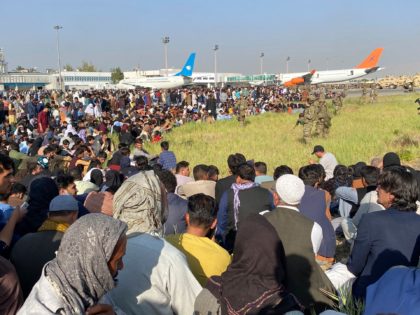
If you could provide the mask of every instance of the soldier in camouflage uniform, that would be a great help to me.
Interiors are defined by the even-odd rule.
[[[378,92],[377,94],[376,85],[374,84],[372,84],[370,94],[370,102],[371,104],[376,102],[377,100]]]
[[[336,115],[339,113],[343,105],[343,100],[342,102],[344,92],[335,92],[332,99],[332,104],[335,112],[333,113]]]
[[[237,107],[237,118],[241,125],[244,126],[245,126],[245,121],[246,111],[248,108],[248,102],[246,98],[245,93],[243,95],[242,93],[239,102],[238,100]]]
[[[308,102],[303,114],[303,139],[305,143],[309,143],[312,136],[312,130],[317,118],[317,110],[316,112],[318,105],[315,103],[319,103],[313,95],[309,95]]]
[[[331,118],[328,112],[328,109],[326,104],[325,101],[324,102],[320,102],[319,101],[317,110],[316,129],[316,133],[318,136],[325,137],[327,136],[329,132],[329,128],[331,127]]]
[[[367,99],[367,91],[366,86],[363,86],[362,93],[362,94],[359,101],[360,104],[365,104]]]
[[[332,99],[332,105],[334,109],[334,114],[337,115],[339,111],[338,98],[338,94],[337,92],[333,92]]]

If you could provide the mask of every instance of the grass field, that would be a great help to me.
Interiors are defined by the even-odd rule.
[[[394,151],[399,153],[403,161],[409,164],[420,157],[420,117],[417,113],[417,107],[414,101],[420,94],[407,93],[403,95],[379,97],[376,104],[358,105],[358,98],[346,99],[342,110],[339,115],[333,117],[329,136],[325,138],[314,138],[310,144],[302,143],[302,126],[294,128],[297,116],[284,113],[279,114],[271,113],[247,118],[248,124],[242,128],[236,120],[218,122],[214,124],[198,123],[193,123],[177,128],[163,137],[170,142],[170,150],[174,151],[178,161],[184,160],[189,161],[191,166],[201,163],[216,165],[224,176],[228,173],[226,160],[229,154],[237,152],[243,153],[248,160],[263,161],[267,163],[270,175],[275,167],[282,164],[290,165],[296,172],[299,167],[308,163],[314,145],[319,144],[323,145],[327,151],[334,153],[341,164],[349,165],[361,161],[369,162],[374,156],[383,156],[385,152]],[[145,147],[153,153],[160,153],[160,146],[149,144]]]

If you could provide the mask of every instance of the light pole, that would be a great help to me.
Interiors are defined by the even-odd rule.
[[[260,73],[262,76],[263,72],[263,59],[265,55],[264,56],[264,52],[261,52],[260,57]]]
[[[167,44],[169,43],[170,39],[168,36],[166,36],[162,38],[162,42],[164,45],[165,64],[165,68],[166,76],[168,76],[168,68],[167,51]]]
[[[286,73],[290,72],[289,71],[289,64],[290,58],[289,55],[286,59]]]
[[[220,47],[216,44],[213,49],[214,51],[214,83],[216,88],[217,86],[217,52],[219,48]]]
[[[310,69],[311,59],[309,59],[307,65],[307,70],[309,73]]]
[[[63,83],[61,69],[61,60],[60,56],[59,41],[59,30],[63,28],[63,27],[59,25],[55,25],[54,28],[56,30],[57,36],[57,48],[58,62],[59,78],[59,82],[60,90],[63,91]]]

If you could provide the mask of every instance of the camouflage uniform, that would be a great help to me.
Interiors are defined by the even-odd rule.
[[[333,96],[332,97],[332,105],[333,107],[335,112],[333,113],[338,114],[339,110],[338,101],[338,97],[337,92],[334,92]]]
[[[338,114],[340,111],[343,105],[342,99],[343,97],[343,93],[345,92],[335,92],[335,93],[332,100],[332,104],[334,108],[335,112],[335,114]]]
[[[331,119],[329,115],[327,107],[325,102],[319,102],[317,117],[316,124],[316,134],[322,137],[324,137],[329,134],[329,129],[331,126]]]
[[[308,102],[307,106],[304,111],[303,116],[303,138],[305,143],[311,142],[310,141],[310,140],[312,136],[312,132],[313,126],[316,121],[317,117],[317,110],[318,104],[317,106],[318,101],[312,96],[310,96],[308,100]]]
[[[360,104],[364,104],[366,103],[367,95],[367,90],[365,86],[363,86],[362,93],[362,94],[359,101]]]
[[[237,118],[238,120],[241,124],[243,126],[245,125],[245,121],[246,111],[248,107],[248,102],[245,97],[246,96],[241,95],[241,97],[237,104]]]
[[[377,101],[377,98],[378,94],[376,88],[376,86],[374,85],[372,85],[370,93],[370,103],[373,103]]]

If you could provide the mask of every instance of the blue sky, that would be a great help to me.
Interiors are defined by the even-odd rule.
[[[290,55],[289,71],[306,71],[308,58],[312,60],[311,67],[319,70],[354,67],[376,47],[385,47],[380,64],[387,69],[379,75],[420,72],[420,1],[412,0],[403,1],[321,0],[284,1],[278,0],[243,1],[233,0],[156,0],[150,1],[128,0],[10,0],[1,5],[2,13],[0,24],[2,31],[0,46],[4,49],[10,70],[19,65],[27,67],[36,67],[41,70],[57,67],[56,41],[54,25],[59,24],[64,26],[60,33],[62,63],[77,66],[84,60],[91,62],[101,70],[108,70],[116,65],[127,71],[138,66],[142,69],[164,68],[164,52],[161,38],[166,35],[170,37],[168,48],[168,65],[180,68],[191,51],[197,52],[196,71],[213,71],[213,46],[218,43],[218,70],[224,72],[260,73],[259,54],[264,51],[264,71],[268,73],[285,72],[285,58]]]

